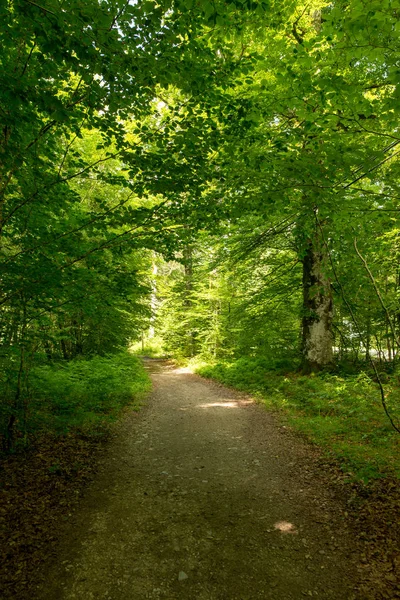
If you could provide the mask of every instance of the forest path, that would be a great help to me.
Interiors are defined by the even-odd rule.
[[[38,595],[42,600],[142,600],[146,599],[215,600],[302,600],[308,597],[330,600],[349,600],[354,597],[352,590],[352,533],[346,528],[345,509],[321,476],[310,448],[287,429],[279,426],[267,412],[240,394],[161,361],[148,360],[155,388],[142,411],[127,417],[101,466],[100,471],[71,523],[59,555]]]

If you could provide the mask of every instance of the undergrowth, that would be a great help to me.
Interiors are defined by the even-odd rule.
[[[139,341],[134,343],[131,347],[131,350],[135,355],[140,356],[154,358],[164,358],[166,353],[164,352],[162,339],[156,336],[152,338],[146,338],[143,342]]]
[[[150,380],[140,360],[125,350],[115,355],[98,356],[88,359],[79,358],[65,363],[58,363],[36,366],[31,371],[22,399],[15,411],[16,421],[16,446],[27,445],[32,437],[42,433],[61,435],[72,432],[94,435],[102,433],[110,422],[116,418],[123,407],[128,405],[138,409],[142,395],[150,388]],[[3,409],[7,409],[7,405],[2,404]]]
[[[63,432],[71,428],[92,429],[108,421],[115,419],[122,407],[128,404],[138,408],[142,394],[149,389],[149,379],[139,359],[126,352],[104,357],[97,356],[89,360],[76,360],[64,365],[38,367],[33,371],[31,380],[33,393],[31,405],[32,421],[42,421],[42,424],[55,430]]]
[[[194,365],[194,370],[200,375],[212,378],[243,391],[250,392],[268,408],[281,411],[290,425],[304,434],[308,439],[324,448],[326,453],[338,460],[343,470],[353,479],[365,481],[390,476],[400,477],[400,435],[392,429],[383,411],[377,386],[366,373],[346,376],[325,373],[307,376],[292,373],[284,374],[266,359],[242,358],[233,362],[199,363]],[[395,415],[400,415],[400,389],[398,379],[394,374],[385,385],[385,389],[389,410]]]

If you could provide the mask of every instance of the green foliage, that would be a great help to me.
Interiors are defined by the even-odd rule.
[[[44,432],[64,434],[71,430],[77,430],[87,433],[101,432],[106,425],[117,417],[122,407],[129,405],[137,409],[143,396],[150,387],[150,381],[139,359],[125,351],[118,354],[105,356],[96,356],[90,359],[76,359],[68,362],[34,366],[31,372],[29,382],[23,392],[23,401],[15,413],[16,421],[16,428],[20,435],[19,440],[26,443],[32,435]],[[7,415],[2,417],[1,430],[3,434],[7,426]],[[5,391],[3,386],[2,395]]]
[[[290,425],[307,436],[312,441],[324,447],[327,453],[339,461],[343,469],[350,478],[366,480],[395,475],[400,478],[399,448],[400,444],[399,436],[391,427],[382,410],[377,385],[364,373],[347,377],[325,374],[309,377],[294,375],[286,365],[274,365],[276,370],[271,370],[271,362],[261,359],[242,358],[234,362],[220,362],[202,365],[196,369],[201,376],[214,378],[221,382],[254,394],[266,407],[281,411]],[[389,406],[394,415],[400,414],[400,389],[397,380],[394,376],[385,387],[389,397]]]
[[[105,4],[90,0],[84,4],[73,0],[65,10],[52,0],[40,4],[10,0],[2,4],[0,71],[0,263],[1,280],[0,305],[0,352],[6,366],[7,385],[0,401],[0,410],[11,438],[18,414],[30,412],[26,388],[35,355],[46,354],[48,361],[113,352],[138,338],[150,319],[147,305],[149,248],[167,252],[177,243],[172,215],[179,211],[162,209],[166,199],[160,193],[172,198],[195,184],[195,160],[183,170],[182,149],[187,142],[175,129],[190,130],[190,121],[178,107],[170,109],[171,129],[164,128],[157,93],[170,95],[169,86],[190,92],[192,79],[201,88],[216,60],[205,44],[196,39],[195,32],[204,26],[205,13],[182,3],[128,3],[115,0]],[[192,102],[191,112],[204,124],[201,114]]]
[[[167,352],[177,356],[231,359],[247,356],[264,362],[259,369],[298,361],[307,343],[305,322],[320,323],[312,298],[334,298],[333,343],[338,361],[357,364],[371,354],[382,363],[396,361],[400,325],[399,230],[400,164],[398,159],[399,85],[398,13],[389,2],[367,4],[360,0],[263,2],[218,1],[106,2],[71,0],[66,11],[54,0],[33,3],[10,0],[2,6],[0,72],[0,352],[4,370],[0,413],[9,436],[21,414],[34,415],[28,390],[38,356],[46,357],[50,374],[53,362],[116,352],[155,327]],[[318,256],[323,291],[307,286],[307,257]],[[149,271],[159,262],[159,274],[152,278]]]
[[[149,379],[140,361],[126,351],[119,354],[102,357],[97,356],[87,360],[77,359],[64,365],[45,366],[34,368],[31,377],[32,400],[30,404],[34,427],[42,422],[45,427],[61,432],[72,428],[91,429],[103,424],[115,418],[122,407],[128,404],[138,407],[144,392],[149,390]]]
[[[178,263],[159,260],[158,274],[155,280],[158,302],[156,314],[156,330],[163,339],[166,349],[177,357],[190,357],[196,355],[211,358],[226,358],[244,355],[280,357],[287,360],[298,359],[298,338],[300,303],[299,267],[295,256],[284,248],[271,251],[263,249],[255,255],[246,256],[246,245],[249,241],[242,231],[227,227],[226,239],[221,240],[200,235],[191,247],[191,262],[189,270],[182,255]],[[244,253],[238,262],[238,253]]]
[[[163,344],[163,340],[159,337],[151,337],[143,336],[143,340],[136,342],[130,346],[130,350],[137,356],[149,357],[154,358],[162,358],[166,356]]]

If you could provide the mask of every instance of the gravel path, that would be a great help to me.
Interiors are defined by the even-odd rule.
[[[354,598],[351,533],[347,528],[342,504],[320,474],[311,449],[287,429],[278,425],[264,409],[231,390],[159,361],[148,360],[155,388],[142,412],[127,417],[80,509],[73,517],[56,561],[49,571],[46,584],[38,593],[39,600],[140,600],[144,599],[217,600],[302,600],[310,597],[329,600],[349,600]]]

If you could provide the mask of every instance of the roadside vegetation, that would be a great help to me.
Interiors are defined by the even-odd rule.
[[[122,408],[128,405],[137,410],[144,395],[150,389],[150,380],[139,359],[125,351],[111,356],[98,356],[87,359],[76,359],[65,364],[48,365],[37,367],[32,371],[30,388],[31,396],[29,404],[33,416],[28,421],[32,433],[41,430],[64,434],[71,431],[88,432],[100,431],[115,420]]]
[[[195,372],[205,377],[209,377],[227,385],[250,393],[269,409],[279,412],[280,417],[292,427],[323,448],[326,455],[338,462],[350,481],[360,480],[367,484],[370,480],[388,477],[400,478],[400,436],[391,426],[383,410],[378,386],[366,372],[353,375],[322,373],[306,376],[293,372],[284,373],[281,368],[271,369],[271,363],[262,359],[242,358],[232,362],[194,363]],[[386,377],[385,389],[389,410],[397,414],[400,408],[400,391],[398,377],[393,374]]]
[[[100,435],[106,433],[109,426],[118,416],[122,409],[127,405],[136,410],[143,396],[150,388],[150,380],[140,360],[126,350],[111,355],[88,357],[78,357],[69,361],[59,361],[48,364],[36,357],[37,362],[42,363],[32,367],[29,373],[29,377],[21,389],[19,401],[15,405],[15,398],[11,393],[17,384],[13,379],[19,374],[11,371],[4,372],[0,382],[3,401],[0,425],[6,448],[15,452],[25,448],[36,439],[46,435],[50,436],[72,434]],[[10,410],[16,422],[12,438],[7,438]]]

